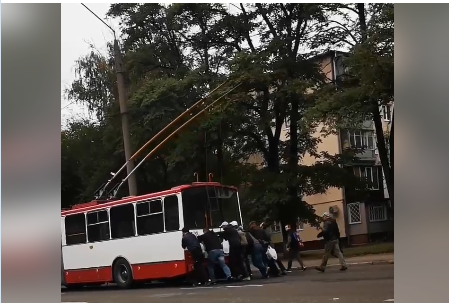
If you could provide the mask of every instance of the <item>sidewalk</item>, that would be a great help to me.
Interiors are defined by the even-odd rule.
[[[360,256],[352,257],[345,258],[346,262],[348,266],[369,265],[390,264],[394,264],[394,253],[388,253],[386,254],[377,254]],[[319,266],[321,262],[321,259],[304,259],[303,261],[306,267],[310,268],[312,267]],[[328,266],[340,266],[338,259],[331,257],[328,262]],[[297,268],[299,265],[296,259],[293,263],[293,268]],[[283,264],[287,267],[287,261],[283,260]],[[252,267],[253,271],[257,271],[256,267]]]
[[[345,258],[346,262],[348,266],[355,265],[365,265],[388,264],[394,264],[394,253],[389,253],[387,254],[379,254],[359,256]],[[310,267],[319,266],[321,262],[321,259],[303,259],[304,263],[306,267]],[[340,266],[338,259],[332,257],[329,259],[328,266]],[[283,261],[284,264],[287,265],[287,261]],[[297,261],[294,261],[294,264],[298,264]]]

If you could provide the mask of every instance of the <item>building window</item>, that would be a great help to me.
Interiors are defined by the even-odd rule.
[[[387,210],[386,206],[382,204],[383,205],[370,205],[369,208],[369,218],[370,222],[377,222],[386,221],[387,219]]]
[[[304,223],[299,219],[301,218],[298,218],[296,223],[296,227],[297,231],[301,231],[304,230]]]
[[[362,180],[367,182],[368,184],[368,188],[374,190],[379,190],[379,167],[375,166],[371,167],[354,167],[354,174]]]
[[[272,228],[272,232],[281,232],[282,228],[281,230],[282,226],[281,228],[281,223],[279,222],[274,221],[271,228]]]
[[[388,121],[387,122],[391,120],[392,110],[392,106],[390,105],[382,105],[381,108],[380,112],[382,117],[384,121]]]
[[[354,203],[351,203],[347,205],[348,212],[348,216],[349,224],[356,224],[361,223],[361,216],[360,203],[358,202]]]
[[[348,130],[348,135],[350,143],[351,148],[362,149],[366,149],[373,150],[377,147],[375,147],[375,142],[374,131],[368,130],[350,130],[349,132]]]

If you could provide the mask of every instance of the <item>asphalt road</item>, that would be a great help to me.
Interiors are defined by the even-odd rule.
[[[87,289],[80,291],[70,291],[62,290],[61,302],[112,303],[209,303],[274,303],[278,302],[287,303],[322,303],[327,302],[350,303],[371,303],[394,302],[394,265],[368,265],[350,267],[348,271],[342,273],[336,268],[330,268],[324,273],[320,273],[311,268],[304,272],[296,271],[285,277],[275,278],[264,280],[255,278],[250,282],[218,285],[205,288],[181,286],[146,285],[137,289],[125,290],[119,290],[113,287],[106,287]]]

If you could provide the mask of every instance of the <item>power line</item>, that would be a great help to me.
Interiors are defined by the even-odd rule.
[[[69,103],[65,106],[60,109],[63,110],[65,109],[76,102],[77,101],[73,101]]]
[[[92,14],[106,26],[113,32],[114,38],[115,40],[116,36],[115,30],[102,19],[90,9],[84,4],[82,3],[80,4],[83,6]]]

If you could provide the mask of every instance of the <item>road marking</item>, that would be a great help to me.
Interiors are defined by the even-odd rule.
[[[186,288],[179,288],[182,290],[202,289],[213,289],[230,288],[236,288],[253,287],[261,287],[265,285],[257,285],[250,284],[252,285],[234,285],[216,286],[196,287]]]
[[[228,285],[230,286],[226,286],[224,287],[231,288],[235,288],[250,287],[261,287],[264,285]]]
[[[209,289],[218,288],[222,288],[220,287],[191,287],[189,288],[180,288],[181,290],[185,290],[200,289]]]
[[[158,298],[166,298],[175,296],[184,295],[181,293],[166,293],[164,294],[158,294],[152,295],[149,297]]]

